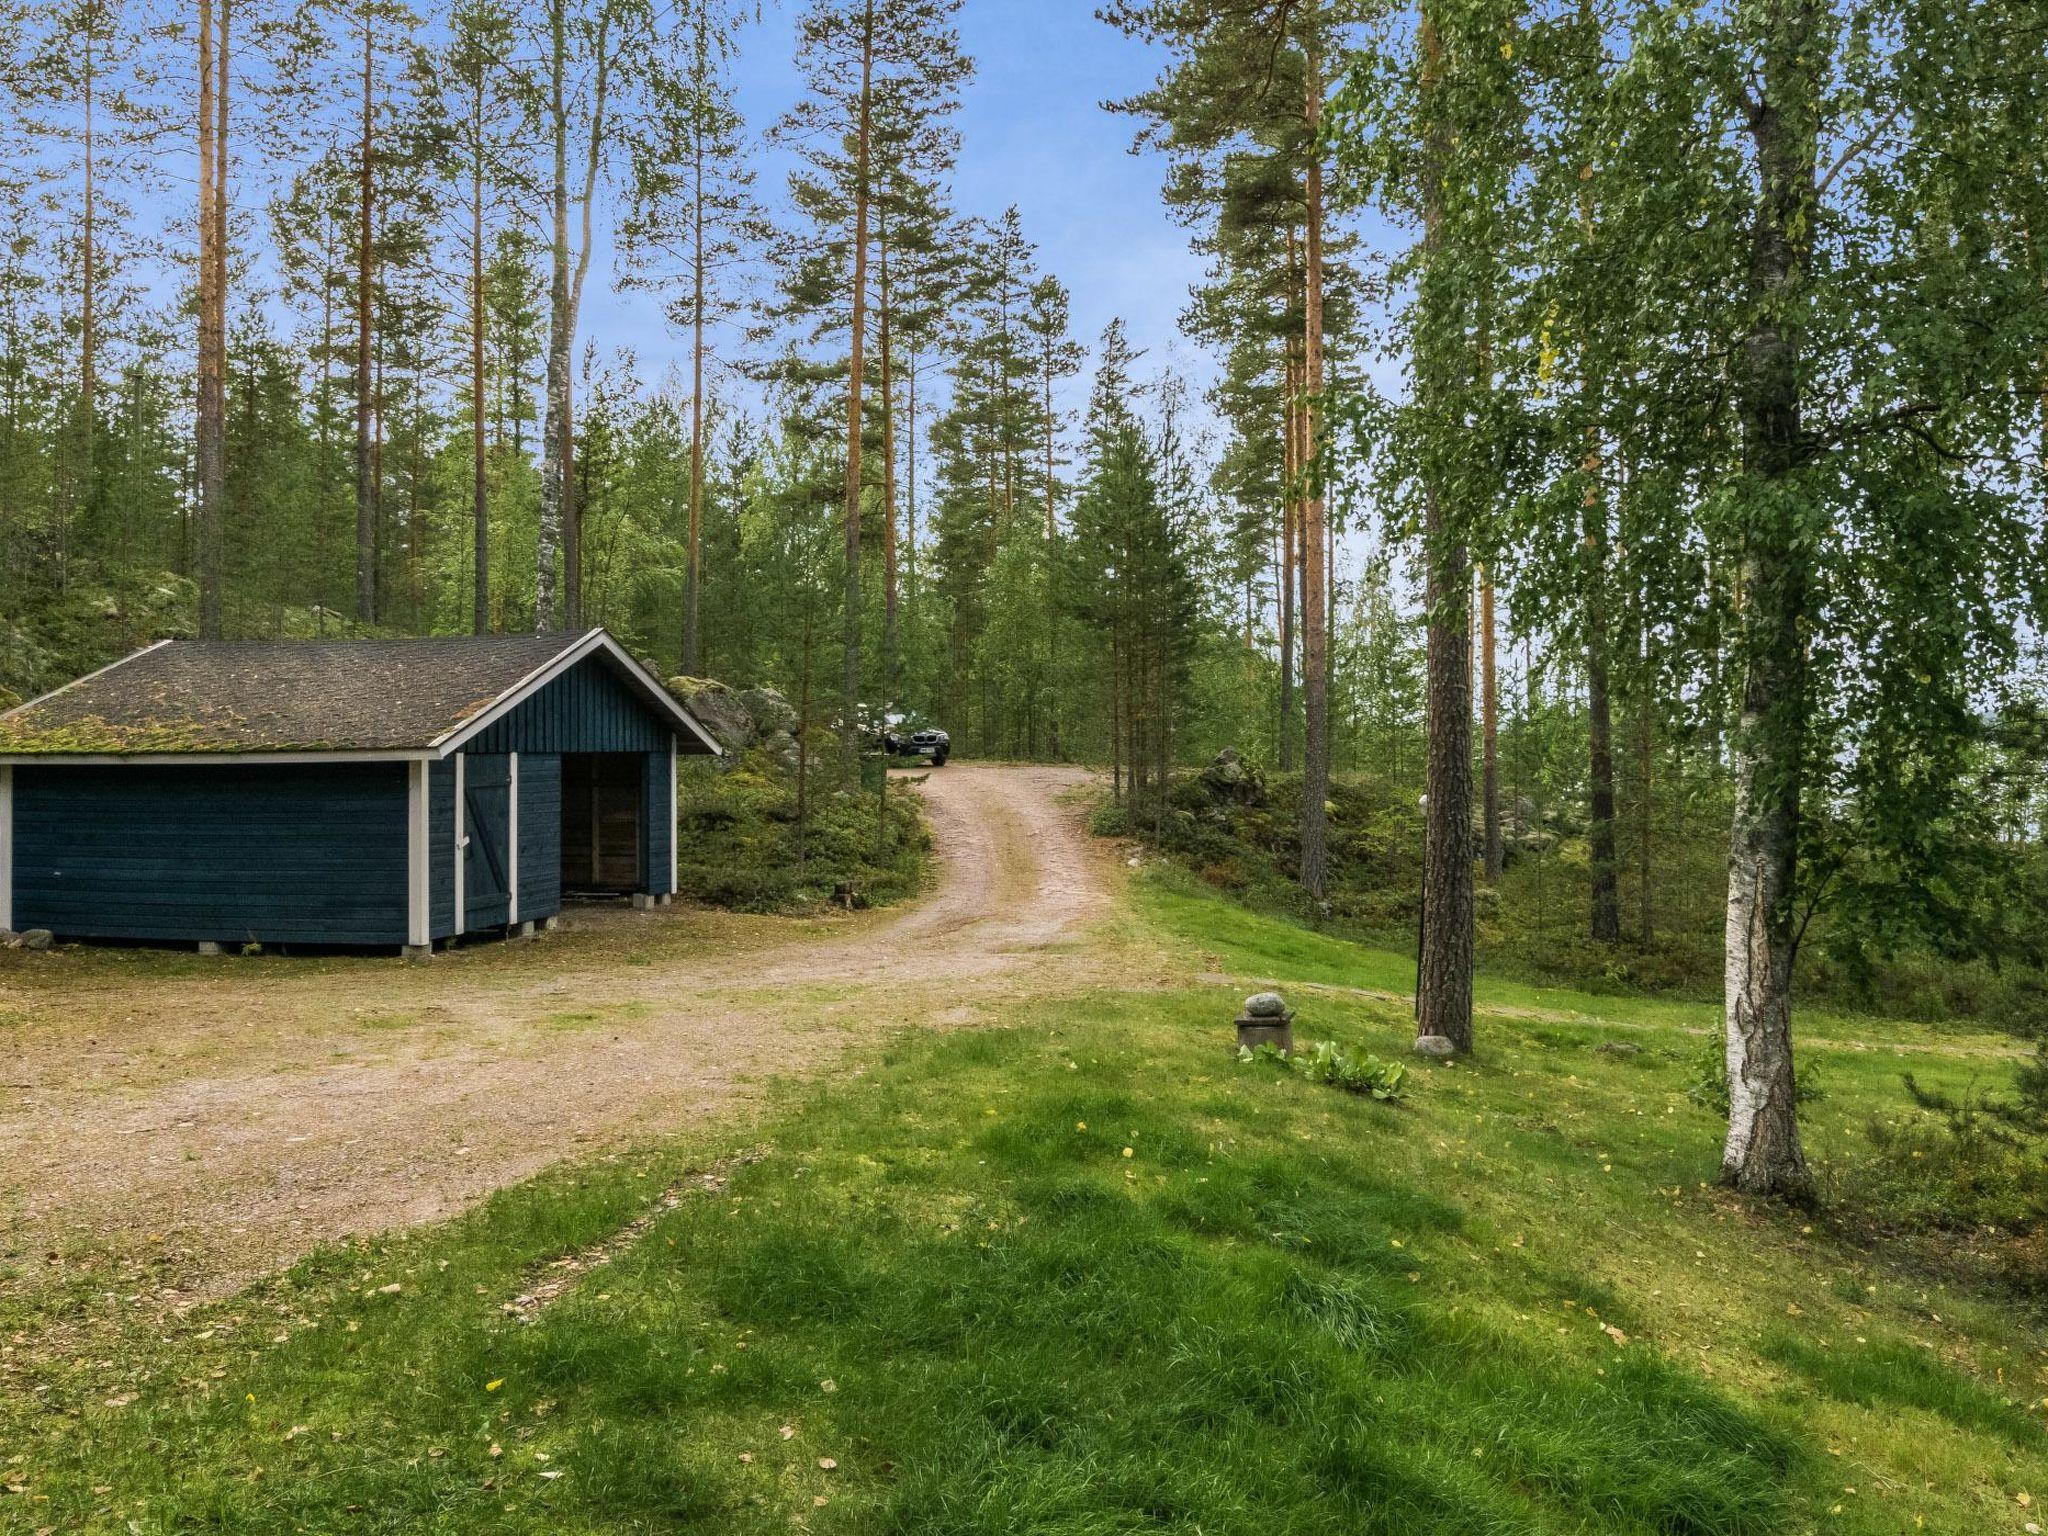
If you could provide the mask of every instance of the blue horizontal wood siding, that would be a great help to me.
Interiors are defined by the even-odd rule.
[[[15,769],[15,923],[75,937],[398,945],[406,938],[406,766],[400,763],[280,765],[26,766]]]
[[[429,764],[428,802],[429,888],[429,925],[432,938],[438,940],[456,933],[454,893],[455,859],[454,839],[455,767],[452,757]]]
[[[467,749],[480,753],[667,752],[673,733],[668,723],[655,714],[600,658],[588,656],[466,743]]]
[[[556,754],[520,754],[518,776],[518,868],[519,916],[522,921],[537,921],[558,914],[562,906],[561,798],[561,759]]]
[[[657,894],[670,892],[672,888],[670,847],[675,834],[671,803],[671,757],[667,750],[648,754],[643,774],[642,859],[643,882],[646,890]]]

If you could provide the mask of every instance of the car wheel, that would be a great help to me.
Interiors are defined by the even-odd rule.
[[[932,763],[935,768],[945,766],[947,759],[947,755],[943,754],[938,754],[932,759]]]

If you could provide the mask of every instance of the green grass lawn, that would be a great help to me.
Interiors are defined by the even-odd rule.
[[[2041,1329],[2008,1299],[1964,1292],[1834,1238],[1827,1219],[1749,1207],[1709,1189],[1719,1127],[1684,1095],[1705,1020],[1697,1008],[1486,985],[1477,1061],[1412,1069],[1407,1102],[1376,1105],[1229,1054],[1233,988],[1218,984],[1019,1002],[996,1030],[901,1036],[831,1082],[788,1089],[763,1124],[551,1172],[438,1229],[328,1252],[105,1363],[52,1364],[37,1395],[0,1407],[1,1523],[21,1530],[1018,1533],[2023,1532],[2048,1488]],[[1396,990],[1408,963],[1245,914],[1181,881],[1149,875],[1134,886],[1138,920],[1199,971]],[[1826,1094],[1811,1116],[1819,1158],[1847,1157],[1862,1119],[1902,1100],[1898,1072],[1960,1085],[1995,1042],[1849,1019],[1816,1021]],[[1297,1034],[1391,1054],[1412,1032],[1404,1004],[1301,992]],[[609,1240],[610,1262],[581,1271],[528,1324],[505,1306],[563,1278],[552,1262]]]

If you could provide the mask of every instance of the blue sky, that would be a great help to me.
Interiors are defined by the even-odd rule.
[[[1072,290],[1074,334],[1091,345],[1112,316],[1122,316],[1153,367],[1173,360],[1198,381],[1208,375],[1205,360],[1178,337],[1176,320],[1204,266],[1159,200],[1165,163],[1156,155],[1131,155],[1134,120],[1102,110],[1101,103],[1150,83],[1164,56],[1095,19],[1092,0],[968,0],[959,17],[963,44],[977,64],[957,121],[963,138],[953,200],[962,212],[992,217],[1014,202],[1046,268]],[[783,111],[802,88],[792,65],[793,3],[772,6],[741,40],[735,75],[741,107],[755,135]],[[602,348],[631,346],[651,381],[682,355],[679,338],[664,335],[654,305],[612,291],[608,272],[593,268],[583,331]],[[764,154],[760,191],[772,207],[780,200],[781,172],[773,156]],[[1075,401],[1085,396],[1085,378],[1070,386]]]

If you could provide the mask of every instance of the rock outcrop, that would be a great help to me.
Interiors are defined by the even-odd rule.
[[[667,680],[669,690],[719,742],[733,761],[757,746],[766,750],[785,767],[794,767],[796,756],[795,730],[798,723],[798,712],[775,688],[755,687],[736,691],[715,680],[677,677]]]

